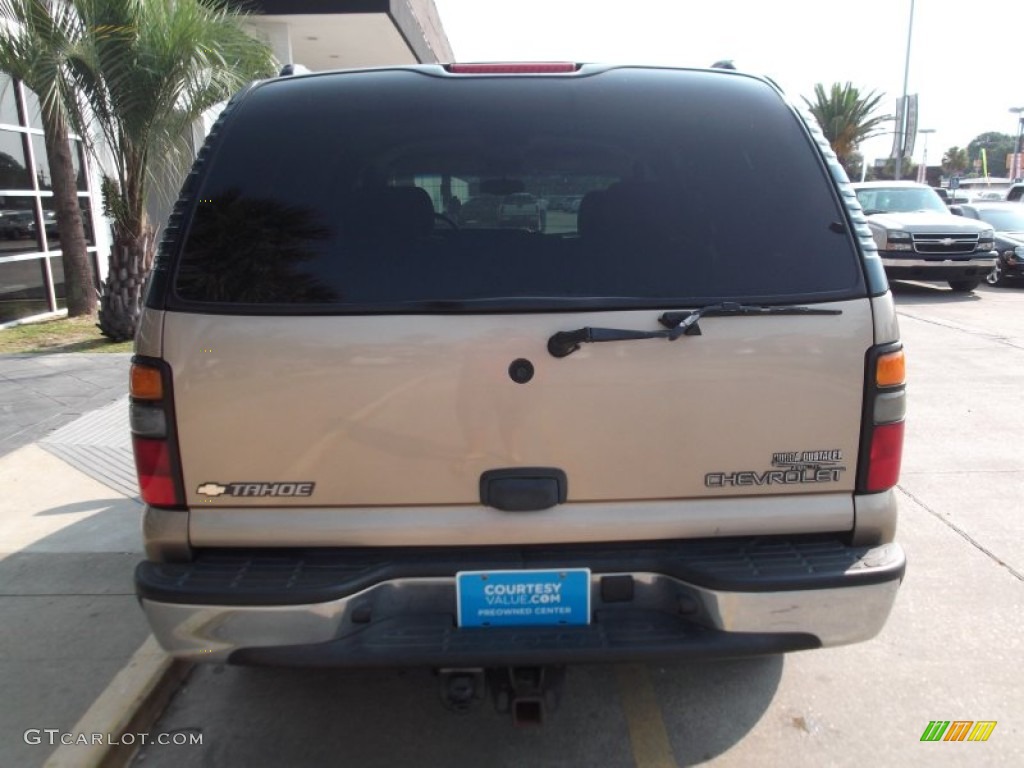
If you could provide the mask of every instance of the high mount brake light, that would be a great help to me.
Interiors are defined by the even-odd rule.
[[[469,64],[450,64],[447,70],[454,74],[550,74],[575,72],[577,68],[576,64],[569,62],[535,62],[531,63],[491,63]]]

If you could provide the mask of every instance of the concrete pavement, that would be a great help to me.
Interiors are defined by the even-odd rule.
[[[0,355],[0,457],[32,443],[58,428],[126,394],[130,353],[75,353],[71,354],[38,354]]]
[[[0,700],[0,766],[41,766],[57,752],[61,734],[73,733],[86,722],[108,723],[133,702],[130,695],[115,696],[98,721],[93,704],[131,662],[150,634],[133,592],[132,571],[141,556],[139,529],[142,506],[124,471],[131,472],[126,397],[129,354],[50,354],[46,355],[0,355],[0,614],[0,678],[5,694]],[[56,765],[88,765],[97,754],[86,749],[62,750]],[[94,720],[81,721],[90,710]]]

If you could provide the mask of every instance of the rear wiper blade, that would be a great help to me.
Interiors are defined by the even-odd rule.
[[[742,304],[735,302],[722,302],[705,306],[694,310],[675,312],[666,312],[659,318],[659,322],[664,326],[671,329],[686,328],[694,327],[703,316],[733,316],[744,315],[748,316],[773,315],[842,315],[842,310],[802,306],[767,306]]]
[[[695,310],[664,313],[658,320],[668,330],[644,331],[622,329],[586,327],[571,331],[556,332],[549,338],[547,346],[549,353],[556,358],[565,357],[578,350],[581,344],[644,339],[663,338],[673,341],[683,336],[703,335],[698,324],[700,318],[708,316],[761,315],[840,315],[841,310],[815,308],[802,306],[770,306],[746,305],[733,302],[722,302],[701,307]]]

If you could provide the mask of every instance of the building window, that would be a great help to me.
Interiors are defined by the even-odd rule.
[[[50,171],[39,114],[39,104],[36,95],[8,75],[0,73],[0,324],[35,315],[53,313],[65,307],[63,274]],[[96,259],[96,229],[86,158],[80,141],[72,140],[72,151],[77,173],[78,197],[95,274],[99,275]]]

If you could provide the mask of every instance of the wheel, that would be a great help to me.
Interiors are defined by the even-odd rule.
[[[952,280],[948,282],[950,287],[954,292],[963,293],[972,291],[979,286],[981,280]]]
[[[1000,286],[1005,284],[1005,276],[998,262],[997,262],[990,273],[987,274],[985,279],[988,284],[994,286]]]

